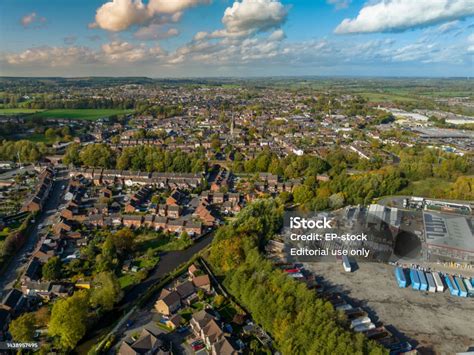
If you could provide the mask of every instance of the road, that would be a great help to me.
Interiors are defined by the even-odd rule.
[[[27,255],[33,251],[38,241],[38,234],[39,236],[38,225],[41,224],[46,225],[54,215],[55,211],[59,206],[62,201],[64,190],[68,183],[68,176],[67,171],[63,170],[57,171],[56,180],[53,184],[49,197],[42,211],[36,219],[31,232],[22,248],[18,251],[11,261],[7,269],[0,277],[0,297],[2,297],[8,290],[12,288],[22,270],[27,264],[29,260],[25,261]]]
[[[30,173],[34,171],[34,166],[32,165],[26,165],[26,166],[19,168],[13,169],[0,174],[0,180],[6,180],[13,179],[19,174],[25,174],[23,173],[28,172]]]

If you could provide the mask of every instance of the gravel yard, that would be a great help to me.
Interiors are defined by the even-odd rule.
[[[305,264],[305,267],[356,301],[363,307],[367,307],[375,313],[379,321],[386,325],[392,325],[401,333],[414,340],[413,344],[417,343],[421,354],[451,354],[458,352],[466,351],[470,346],[474,346],[474,298],[462,298],[450,296],[449,292],[439,293],[432,293],[415,291],[410,288],[402,289],[397,286],[394,274],[394,267],[386,264],[364,263],[359,263],[359,269],[351,273],[345,273],[339,263],[322,262],[318,263]]]

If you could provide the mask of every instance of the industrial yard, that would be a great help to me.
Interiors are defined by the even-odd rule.
[[[371,317],[387,326],[392,325],[398,331],[409,339],[416,339],[416,341],[410,340],[413,345],[417,344],[420,352],[424,354],[448,354],[465,351],[474,344],[474,334],[472,330],[472,316],[474,312],[474,298],[463,298],[451,296],[448,289],[441,293],[431,293],[414,290],[410,287],[406,288],[399,288],[394,275],[394,266],[385,264],[367,263],[359,263],[357,271],[351,273],[345,272],[339,262],[325,262],[321,263],[309,263],[304,266],[329,285],[334,286],[337,290],[346,295],[358,305],[373,313],[375,317]]]

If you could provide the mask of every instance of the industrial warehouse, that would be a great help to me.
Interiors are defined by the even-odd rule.
[[[444,213],[430,212],[424,211],[423,216],[427,255],[428,260],[436,261],[453,260],[468,262],[474,260],[474,236],[472,232],[472,219],[461,215],[452,215]]]

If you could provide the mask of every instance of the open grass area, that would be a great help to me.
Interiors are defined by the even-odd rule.
[[[414,102],[419,101],[417,98],[405,96],[400,95],[391,93],[382,93],[366,92],[362,92],[358,94],[360,95],[369,101],[376,102],[393,102],[397,101],[404,102]]]
[[[446,196],[446,192],[451,188],[452,183],[443,179],[435,178],[430,178],[421,181],[411,182],[408,186],[398,193],[400,195],[407,195],[423,197],[438,198],[442,198]]]
[[[80,120],[95,121],[102,118],[106,118],[115,115],[121,115],[133,112],[132,110],[110,109],[53,109],[40,112],[34,115],[35,117],[48,118],[63,119]]]
[[[55,139],[51,139],[47,138],[44,134],[40,133],[34,133],[30,135],[26,137],[25,138],[25,139],[35,143],[40,143],[51,144],[55,142]]]
[[[156,266],[156,265],[159,261],[159,256],[155,256],[151,257],[143,257],[139,259],[135,260],[138,261],[137,265],[140,269],[144,268],[146,269],[150,269]]]
[[[141,252],[145,252],[150,249],[158,250],[169,242],[170,240],[169,236],[158,232],[153,232],[149,231],[144,233],[137,236],[136,241],[137,249]]]
[[[145,252],[151,249],[157,251],[157,252],[181,250],[185,249],[193,244],[192,239],[185,239],[166,234],[159,232],[149,231],[139,235],[136,240],[137,248],[139,251]]]
[[[121,288],[124,289],[132,285],[136,284],[137,281],[134,275],[128,274],[126,274],[118,278],[118,281]]]
[[[32,114],[41,112],[44,110],[38,109],[18,108],[0,108],[0,115],[7,115],[26,114]]]

